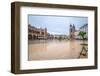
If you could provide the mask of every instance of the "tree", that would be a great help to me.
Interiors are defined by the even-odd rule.
[[[79,58],[81,55],[86,56],[87,56],[87,50],[88,52],[87,48],[88,50],[88,44],[87,44],[83,41],[87,38],[85,38],[86,36],[86,32],[80,31],[78,35],[82,38],[83,42],[82,44],[81,42],[82,48],[82,49],[80,53],[80,54]]]
[[[86,32],[80,31],[78,35],[83,39],[81,40],[85,40],[86,34]]]

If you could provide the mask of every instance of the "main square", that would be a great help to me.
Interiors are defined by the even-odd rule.
[[[28,59],[29,61],[36,60],[48,60],[65,59],[77,59],[88,58],[88,17],[72,16],[64,16],[48,15],[28,15]]]

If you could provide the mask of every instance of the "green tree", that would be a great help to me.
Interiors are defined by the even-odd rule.
[[[82,47],[80,54],[80,56],[84,55],[82,56],[87,56],[87,50],[88,52],[87,48],[88,50],[88,44],[83,41],[86,39],[86,32],[80,31],[78,35],[82,38],[83,42],[83,43],[80,44]]]
[[[81,40],[85,40],[86,34],[86,32],[80,31],[78,35],[83,39]]]

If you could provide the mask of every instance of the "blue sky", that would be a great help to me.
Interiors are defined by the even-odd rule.
[[[83,26],[83,25],[88,23],[88,18],[86,17],[81,17],[67,16],[50,16],[36,15],[29,15],[28,18],[28,23],[32,25],[30,26],[34,26],[38,28],[47,28],[48,32],[51,34],[62,34],[69,35],[69,26],[70,24],[74,24],[76,28],[77,31],[79,28],[79,27]]]

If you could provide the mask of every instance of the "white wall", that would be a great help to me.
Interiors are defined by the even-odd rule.
[[[17,75],[15,75],[11,73],[10,72],[10,64],[11,56],[10,58],[11,52],[11,42],[10,37],[11,39],[10,35],[11,37],[11,19],[10,10],[11,12],[10,7],[11,9],[10,4],[12,2],[16,0],[13,0],[1,0],[0,3],[0,76],[15,76]],[[99,73],[100,75],[100,59],[99,60],[99,66],[98,70],[89,70],[73,71],[57,72],[48,73],[44,73],[30,74],[22,74],[17,76],[22,76],[24,76],[22,75],[29,76],[95,76],[93,75],[98,76],[100,76]],[[65,4],[70,4],[79,5],[83,5],[98,6],[99,8],[99,10],[98,21],[100,21],[100,0],[17,0],[18,1],[34,2],[46,3],[50,3]],[[98,33],[100,33],[100,26],[98,25]],[[100,34],[98,37],[99,40],[98,41],[100,47]],[[100,48],[98,48],[99,58],[100,58]],[[97,23],[100,24],[100,22],[99,22]]]

